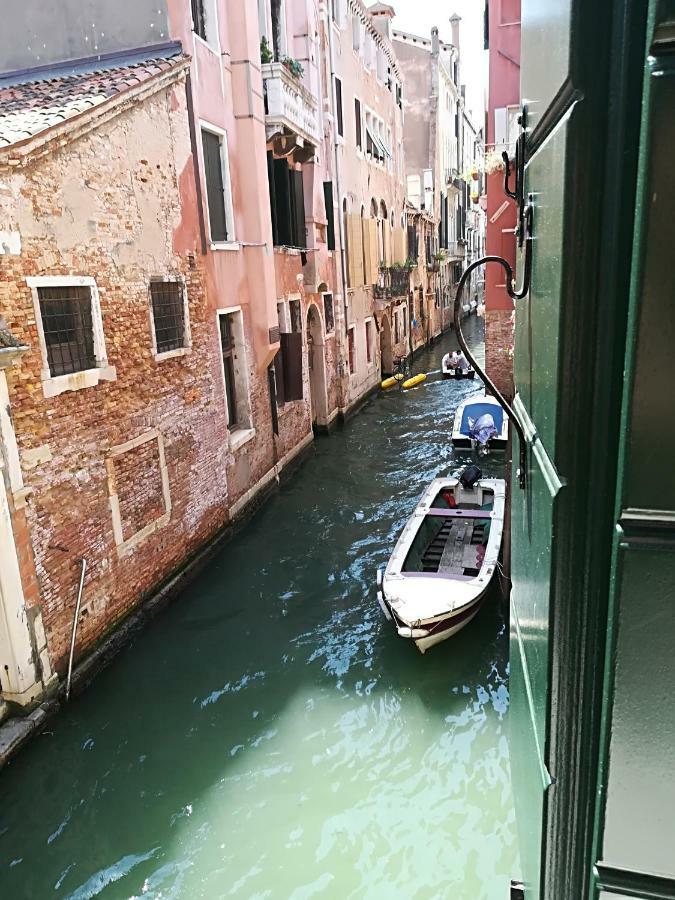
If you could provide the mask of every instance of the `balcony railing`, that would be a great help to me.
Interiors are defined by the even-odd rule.
[[[410,273],[411,269],[407,266],[401,267],[383,267],[379,269],[378,280],[374,287],[374,296],[378,299],[387,299],[395,297],[407,296],[410,286]]]
[[[284,64],[276,62],[261,65],[264,84],[266,122],[268,137],[280,130],[290,131],[305,141],[315,146],[319,145],[319,132],[317,111],[318,105],[316,99],[289,70]]]

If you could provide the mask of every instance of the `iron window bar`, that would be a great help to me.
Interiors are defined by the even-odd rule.
[[[181,282],[151,281],[150,287],[157,354],[185,347],[185,314],[184,307],[183,286]]]
[[[91,290],[87,287],[73,286],[39,287],[38,294],[43,331],[47,353],[50,376],[55,377],[95,368],[97,364],[95,356],[91,302]]]

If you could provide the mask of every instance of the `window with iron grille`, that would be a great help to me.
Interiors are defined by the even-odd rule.
[[[92,316],[92,302],[90,289],[85,286],[52,286],[38,288],[38,294],[42,324],[47,353],[50,376],[54,377],[95,368],[97,364],[95,356]]]
[[[324,312],[326,333],[334,332],[333,294],[324,294]]]
[[[227,409],[227,422],[230,429],[237,427],[239,423],[237,414],[235,370],[234,364],[235,344],[233,329],[233,315],[220,315],[219,319],[221,346],[224,374]]]
[[[183,286],[181,282],[160,280],[150,282],[150,292],[155,336],[156,352],[159,354],[181,348],[186,346],[185,312]]]

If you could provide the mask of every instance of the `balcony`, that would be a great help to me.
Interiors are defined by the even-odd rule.
[[[407,296],[410,285],[410,274],[411,270],[409,266],[383,267],[379,269],[378,280],[374,287],[374,296],[378,299],[390,299],[390,298]]]
[[[308,91],[283,63],[273,62],[261,65],[264,87],[266,122],[266,128],[268,139],[279,132],[294,134],[303,143],[319,146],[319,132],[317,110],[318,106],[316,98]]]

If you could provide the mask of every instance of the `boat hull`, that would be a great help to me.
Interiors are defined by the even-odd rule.
[[[471,369],[465,372],[457,370],[449,369],[451,370],[443,370],[443,377],[449,379],[466,379],[464,378],[473,379],[475,376],[475,370]]]
[[[387,619],[392,621],[396,626],[399,637],[412,640],[419,651],[423,654],[431,647],[453,636],[470,623],[480,610],[486,591],[484,591],[470,603],[456,610],[431,620],[416,622],[414,626],[410,626],[403,622],[389,604],[382,593],[378,593],[379,604]]]

